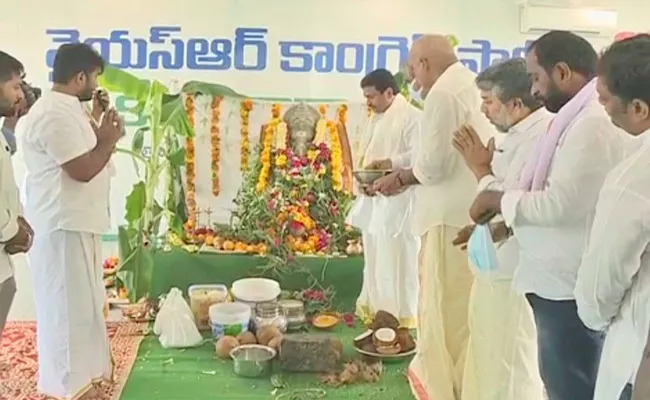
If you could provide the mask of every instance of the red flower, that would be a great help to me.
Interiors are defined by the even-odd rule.
[[[280,239],[279,237],[275,237],[274,239],[274,243],[275,247],[280,247],[281,243]]]
[[[311,204],[315,203],[317,199],[316,200],[316,195],[315,197],[314,193],[311,192],[306,195],[306,201],[310,203]]]
[[[350,313],[348,313],[343,316],[343,319],[347,326],[351,328],[354,328],[356,324],[356,319],[354,315]]]

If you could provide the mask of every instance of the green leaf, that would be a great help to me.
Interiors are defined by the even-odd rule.
[[[179,95],[165,95],[162,100],[161,119],[162,124],[172,129],[176,135],[191,137],[194,137],[194,130],[190,123],[185,107],[183,96]]]
[[[126,203],[126,211],[125,218],[131,227],[134,227],[136,222],[142,218],[146,204],[146,186],[144,182],[140,181],[133,186],[131,193],[127,196]]]
[[[459,45],[459,41],[457,37],[454,35],[448,35],[446,36],[450,43],[453,48],[457,47]]]
[[[141,103],[145,103],[147,99],[150,88],[150,82],[147,80],[143,80],[121,69],[107,65],[99,79],[99,85],[113,93],[121,93],[128,97]]]
[[[189,81],[183,85],[181,92],[188,94],[199,94],[206,95],[214,97],[230,97],[245,98],[249,97],[235,91],[229,87],[223,85],[211,83],[196,81]]]
[[[120,244],[135,242],[137,245],[123,249],[120,245],[120,267],[117,273],[118,278],[122,281],[127,289],[129,296],[129,300],[134,303],[138,301],[142,298],[150,295],[153,276],[154,261],[153,260],[153,251],[148,247],[144,246],[144,239],[141,232],[121,228],[118,232],[118,240]],[[123,254],[122,251],[130,250],[128,254]]]
[[[145,126],[137,129],[133,135],[132,144],[131,148],[134,153],[141,154],[143,148],[144,142],[144,134],[151,129],[147,126]]]
[[[185,165],[186,161],[186,149],[184,148],[180,148],[175,151],[170,154],[169,153],[168,159],[171,165],[174,166],[181,166]]]

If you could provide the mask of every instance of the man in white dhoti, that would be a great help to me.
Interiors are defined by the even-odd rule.
[[[648,366],[640,367],[643,359],[648,363],[648,356],[644,351],[650,327],[650,69],[650,36],[643,35],[615,43],[600,57],[597,88],[600,100],[613,122],[632,136],[637,137],[634,151],[608,174],[598,197],[590,238],[578,272],[575,294],[580,319],[591,329],[607,331],[598,370],[594,400],[629,400],[632,396],[632,382],[642,384],[633,388],[635,399],[650,399]]]
[[[357,314],[362,320],[370,321],[378,310],[385,310],[398,318],[402,326],[414,329],[416,324],[418,292],[417,269],[420,238],[413,234],[410,221],[413,198],[413,189],[393,197],[375,196],[371,188],[361,188],[365,191],[356,201],[348,218],[349,222],[362,230],[364,250],[364,276],[362,290],[357,302]],[[411,167],[412,140],[418,138],[420,112],[401,95],[395,78],[388,70],[379,69],[370,73],[362,79],[361,86],[368,105],[374,111],[362,134],[360,154],[356,169],[386,169]]]
[[[489,271],[477,270],[469,307],[469,320],[470,336],[465,370],[462,400],[544,400],[544,391],[537,364],[537,348],[535,324],[530,306],[523,295],[512,290],[512,279],[519,260],[519,247],[515,237],[511,235],[503,222],[491,223],[494,241],[499,241],[497,252],[498,269]],[[539,100],[531,95],[531,82],[524,59],[516,58],[495,65],[482,72],[476,79],[483,101],[482,110],[495,127],[506,134],[495,153],[494,139],[485,146],[472,127],[465,127],[455,134],[454,144],[477,179],[479,192],[486,189],[501,190],[514,187],[540,135],[545,133],[552,117]],[[465,245],[475,225],[468,225],[455,240],[456,245]]]
[[[31,245],[33,232],[30,226],[23,217],[22,207],[19,200],[18,188],[15,181],[11,158],[12,150],[11,146],[2,134],[0,137],[0,337],[2,332],[16,292],[16,284],[13,274],[13,265],[11,255],[28,251]],[[21,101],[23,94],[21,87],[23,72],[23,65],[13,57],[6,53],[0,51],[0,117],[12,117],[16,114],[17,108]]]
[[[18,126],[17,133],[26,162],[25,203],[26,215],[33,221],[36,233],[29,259],[34,278],[34,290],[38,330],[39,374],[38,387],[41,392],[58,398],[73,399],[91,395],[92,384],[112,378],[112,364],[105,322],[102,311],[105,297],[102,275],[101,235],[109,229],[109,172],[107,166],[122,131],[122,121],[113,109],[106,112],[99,127],[92,127],[81,103],[90,100],[97,85],[97,77],[103,70],[104,62],[98,53],[85,44],[65,44],[59,48],[54,62],[52,91],[46,94],[36,103]]]
[[[424,109],[421,122],[421,132],[416,149],[415,161],[412,168],[397,169],[389,175],[375,182],[374,188],[381,194],[390,195],[402,192],[407,187],[415,185],[414,232],[423,237],[420,258],[420,298],[418,304],[418,350],[409,370],[409,379],[414,393],[419,400],[454,400],[460,397],[468,335],[467,312],[470,290],[474,279],[464,252],[453,246],[452,241],[461,229],[470,222],[466,208],[475,196],[476,182],[471,172],[463,163],[459,154],[452,146],[452,134],[466,124],[472,125],[484,141],[495,132],[480,110],[481,100],[474,81],[475,75],[459,62],[447,38],[436,35],[428,35],[415,42],[409,55],[409,66],[424,98]]]

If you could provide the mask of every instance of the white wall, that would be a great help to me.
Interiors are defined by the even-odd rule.
[[[535,37],[519,33],[517,0],[330,0],[326,1],[292,0],[217,0],[210,2],[199,0],[128,0],[116,0],[109,2],[60,0],[56,1],[22,0],[4,3],[0,18],[0,35],[3,49],[20,58],[26,66],[29,80],[44,87],[48,84],[48,69],[45,63],[46,52],[57,47],[45,31],[49,28],[79,29],[82,40],[92,37],[107,38],[112,30],[120,29],[129,30],[132,37],[148,38],[151,26],[174,25],[183,28],[179,38],[186,40],[196,37],[234,39],[236,27],[266,27],[269,31],[266,41],[269,51],[267,68],[260,72],[228,70],[216,71],[144,69],[131,71],[143,77],[160,79],[167,83],[174,81],[201,80],[223,83],[242,93],[254,96],[345,98],[357,103],[362,101],[358,85],[363,72],[351,74],[335,73],[291,73],[280,70],[281,57],[278,42],[291,40],[365,44],[378,43],[378,35],[409,37],[415,33],[436,33],[455,34],[461,41],[460,57],[480,68],[501,57],[497,54],[504,49],[509,54]],[[650,3],[646,0],[612,0],[611,6],[619,11],[619,30],[648,31],[647,17],[650,13]],[[125,198],[133,181],[131,161],[123,157],[117,160],[118,174],[112,195],[114,225],[120,222]],[[488,40],[496,52],[490,56],[471,43],[475,40]],[[592,37],[591,41],[600,49],[611,41],[607,37]],[[238,167],[221,170],[231,172],[233,181],[230,186],[237,188]],[[218,204],[229,204],[233,189],[225,191]],[[396,70],[399,58],[394,55],[389,58],[389,68]],[[24,172],[18,156],[16,170],[19,180]],[[120,61],[113,56],[121,49],[113,45],[111,62]],[[158,50],[168,50],[172,47],[158,44]],[[238,128],[234,127],[229,134],[237,135]],[[247,53],[246,60],[252,63],[252,55]],[[482,57],[491,58],[487,63],[481,61]]]

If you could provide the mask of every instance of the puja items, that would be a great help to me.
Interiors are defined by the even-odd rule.
[[[371,354],[375,356],[395,356],[412,352],[416,347],[415,341],[408,328],[399,327],[399,322],[397,318],[385,311],[379,311],[375,316],[374,321],[369,330],[368,330],[354,339],[354,347],[364,354]]]
[[[198,328],[202,330],[206,330],[210,329],[210,307],[215,304],[221,303],[226,301],[228,296],[228,291],[225,285],[216,284],[212,285],[194,285],[189,287],[188,292],[190,299],[190,306],[195,318]]]
[[[254,309],[258,303],[262,303],[276,301],[280,295],[281,291],[279,283],[273,280],[264,278],[247,278],[238,280],[233,283],[231,292],[236,301],[248,304]]]
[[[296,372],[328,372],[335,371],[339,366],[342,358],[343,346],[342,342],[336,338],[322,334],[288,334],[284,336],[280,345],[279,360],[280,365],[284,370]]]
[[[259,329],[264,326],[271,325],[277,327],[280,332],[284,333],[287,329],[287,317],[284,315],[280,306],[277,302],[266,302],[264,303],[258,303],[255,308],[255,314],[253,318],[255,329]]]
[[[301,300],[286,299],[288,300],[281,300],[279,304],[287,320],[287,331],[297,330],[305,326],[306,320],[304,304]]]
[[[327,330],[334,328],[340,321],[339,317],[333,313],[324,313],[320,314],[313,318],[312,325],[318,329]]]
[[[250,345],[242,345],[231,350],[230,355],[233,360],[233,366],[235,374],[245,377],[254,378],[269,376],[272,371],[272,361],[275,357],[277,353],[275,350],[267,346],[254,344]]]
[[[247,304],[236,303],[218,303],[210,306],[209,313],[210,325],[213,336],[216,339],[226,336],[236,336],[248,331],[251,317],[251,309]]]

